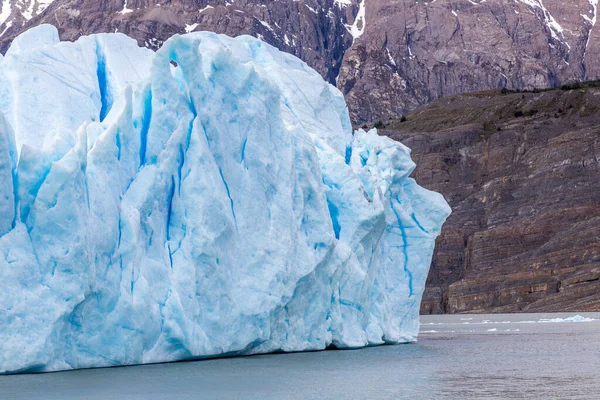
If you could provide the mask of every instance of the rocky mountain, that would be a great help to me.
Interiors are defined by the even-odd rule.
[[[108,1],[86,0],[56,0],[43,13],[24,24],[10,26],[2,38],[1,48],[6,49],[14,36],[33,25],[47,22],[58,27],[62,40],[74,40],[83,35],[102,32],[120,32],[137,39],[139,44],[156,50],[171,36],[193,31],[206,30],[235,36],[247,34],[260,38],[287,52],[294,54],[308,63],[330,82],[335,83],[345,51],[352,43],[352,37],[345,24],[348,18],[352,18],[352,8],[333,0],[279,1],[236,0],[231,2],[223,0],[116,0]]]
[[[454,94],[497,88],[520,89],[555,86],[565,82],[598,78],[600,68],[600,43],[597,39],[599,32],[595,29],[597,0],[576,0],[572,1],[550,0],[440,0],[436,1],[366,0],[366,26],[363,34],[346,53],[337,84],[347,96],[354,120],[374,120],[396,115],[437,98]]]
[[[123,32],[137,39],[140,44],[156,49],[171,35],[196,30],[208,30],[233,35],[248,34],[259,37],[281,49],[299,56],[344,92],[354,122],[384,120],[399,115],[437,98],[454,94],[495,88],[522,89],[554,86],[567,82],[600,78],[600,43],[596,26],[597,0],[440,0],[428,2],[419,0],[279,0],[275,1],[249,0],[3,0],[0,21],[0,48],[5,50],[16,34],[36,24],[51,23],[58,27],[63,39],[72,40],[81,35],[100,32]]]
[[[54,0],[2,0],[0,11],[0,37],[5,37],[5,34],[18,31],[28,24],[30,20],[43,12]]]
[[[408,145],[417,164],[415,177],[422,186],[443,193],[453,210],[438,240],[421,313],[576,311],[600,311],[600,101],[600,88],[577,89],[522,93],[484,92],[454,96],[434,101],[386,127],[381,132]]]

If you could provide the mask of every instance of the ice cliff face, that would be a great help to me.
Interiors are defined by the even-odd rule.
[[[352,132],[344,97],[304,63],[252,37],[231,38],[206,32],[172,37],[156,54],[121,34],[102,34],[60,44],[54,27],[43,25],[19,36],[0,65],[0,372],[39,371],[158,362],[219,355],[323,349],[332,344],[341,348],[413,341],[418,333],[418,310],[436,237],[450,210],[441,196],[420,188],[409,176],[414,167],[406,147],[374,132]]]

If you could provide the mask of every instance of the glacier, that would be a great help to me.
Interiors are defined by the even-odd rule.
[[[173,37],[155,54],[123,34],[98,34],[62,43],[54,26],[41,25],[18,36],[0,62],[0,373],[36,372],[174,361],[219,356],[357,347],[415,341],[419,327],[419,307],[437,235],[451,210],[441,195],[423,189],[409,176],[415,167],[407,147],[373,131],[353,131],[343,95],[303,62],[247,35],[234,38],[202,31]]]

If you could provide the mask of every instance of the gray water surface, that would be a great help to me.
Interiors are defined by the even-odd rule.
[[[33,375],[0,376],[0,399],[109,399],[113,400],[194,399],[418,399],[600,399],[600,313],[570,313],[566,314],[460,315],[423,317],[418,344],[376,347],[358,350],[269,355],[190,362]]]

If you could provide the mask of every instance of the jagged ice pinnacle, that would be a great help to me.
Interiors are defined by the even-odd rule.
[[[342,94],[301,61],[247,35],[235,39],[206,32],[172,37],[157,53],[138,47],[135,41],[121,34],[91,35],[72,42],[59,42],[56,28],[44,24],[18,36],[0,64],[0,373],[43,371],[170,361],[210,356],[323,349],[331,345],[341,348],[414,341],[418,331],[418,310],[436,238],[450,209],[441,196],[419,187],[409,176],[415,166],[406,147],[371,131],[353,133]]]

